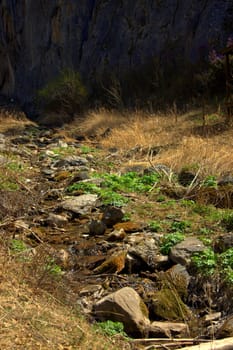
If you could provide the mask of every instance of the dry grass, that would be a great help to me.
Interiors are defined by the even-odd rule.
[[[26,262],[21,261],[20,256],[12,256],[3,241],[1,241],[0,256],[0,279],[1,283],[0,292],[0,322],[1,326],[0,339],[0,349],[45,350],[76,350],[123,349],[129,349],[129,345],[118,339],[110,341],[91,327],[79,313],[75,303],[71,304],[66,304],[51,294],[40,288],[36,288],[35,282],[38,277],[37,273],[29,275],[25,266]],[[53,289],[57,289],[57,283],[53,280]],[[35,283],[31,283],[33,279]],[[47,275],[47,282],[49,277]]]
[[[213,112],[205,116],[205,126],[203,126],[203,118],[201,110],[193,110],[188,113],[178,115],[171,111],[167,114],[151,114],[139,111],[135,112],[125,112],[122,114],[112,112],[105,110],[100,110],[89,114],[84,121],[72,127],[73,132],[80,132],[88,138],[91,135],[103,135],[106,130],[111,130],[104,137],[100,137],[99,141],[104,149],[116,148],[122,156],[131,149],[145,149],[138,155],[132,153],[129,163],[136,162],[140,157],[140,162],[158,164],[162,163],[177,171],[186,166],[195,165],[202,176],[211,175],[222,175],[233,171],[232,144],[233,128],[226,129],[221,114]],[[150,150],[156,149],[160,152],[152,157],[151,156]]]
[[[2,111],[0,111],[0,133],[3,133],[10,130],[15,130],[15,131],[17,134],[22,130],[28,125],[34,125],[36,124],[29,120],[28,120],[24,114],[20,115],[21,114],[17,112],[17,116],[13,113],[6,113]]]

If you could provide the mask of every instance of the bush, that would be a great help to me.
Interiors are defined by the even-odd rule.
[[[79,73],[69,69],[66,69],[61,72],[59,76],[50,82],[43,88],[38,92],[39,101],[41,102],[45,109],[45,111],[59,113],[64,113],[73,116],[77,112],[81,110],[86,100],[88,94],[87,90],[83,84]]]

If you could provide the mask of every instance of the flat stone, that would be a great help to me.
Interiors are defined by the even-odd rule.
[[[156,321],[152,322],[149,328],[149,337],[154,338],[169,338],[176,337],[176,338],[189,336],[188,335],[188,325],[184,323],[172,322],[168,322],[164,321],[164,322],[159,321]]]
[[[83,215],[88,214],[91,210],[93,208],[97,205],[98,201],[98,196],[94,194],[85,194],[75,197],[71,197],[63,201],[60,205],[61,208],[72,212],[78,214]]]

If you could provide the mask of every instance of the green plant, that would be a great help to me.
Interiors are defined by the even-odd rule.
[[[39,90],[38,95],[39,99],[44,105],[46,110],[49,111],[61,113],[67,113],[68,115],[72,115],[81,109],[87,97],[87,90],[83,84],[79,73],[74,71],[70,69],[64,69],[59,75],[59,76],[50,82],[43,88]]]
[[[223,216],[221,222],[222,226],[228,231],[229,231],[233,230],[233,213],[231,212],[226,212]]]
[[[158,195],[156,198],[156,201],[159,202],[164,202],[166,200],[166,196],[162,195]]]
[[[102,332],[108,336],[121,335],[125,337],[127,337],[127,335],[124,331],[124,326],[122,322],[116,322],[109,320],[102,322],[98,322],[96,325],[97,329],[102,331]]]
[[[76,183],[70,186],[68,186],[67,191],[70,192],[81,191],[85,193],[90,193],[99,195],[105,205],[113,205],[121,207],[129,201],[129,199],[118,193],[114,191],[110,188],[101,188],[97,186],[98,185],[92,183],[80,182],[81,183]]]
[[[122,219],[123,222],[126,222],[131,220],[131,214],[129,213],[125,213]]]
[[[188,228],[190,228],[191,224],[189,221],[173,221],[171,224],[171,228],[170,228],[172,232],[183,232]]]
[[[204,180],[202,184],[202,186],[206,187],[210,187],[217,188],[217,180],[215,176],[211,175],[209,176],[207,176]]]
[[[215,268],[217,264],[217,257],[215,253],[211,247],[207,248],[203,251],[194,253],[191,259],[193,265],[197,270],[199,272],[203,275],[210,275],[214,273]]]
[[[61,267],[57,264],[56,263],[54,259],[53,258],[49,258],[48,261],[45,266],[45,271],[48,272],[54,276],[56,276],[57,277],[62,275],[63,273]]]
[[[219,259],[220,263],[223,268],[229,268],[233,269],[233,248],[230,248],[228,249],[224,252],[219,255]]]
[[[167,234],[162,238],[160,246],[160,252],[165,255],[168,255],[172,247],[180,242],[185,238],[184,234],[183,234],[179,232],[175,232],[173,233]]]
[[[12,239],[10,242],[10,249],[13,254],[21,253],[26,251],[28,248],[26,244],[22,240],[18,239]]]
[[[153,232],[157,232],[161,231],[162,228],[159,222],[155,221],[151,221],[150,223],[149,221],[149,229]]]
[[[80,148],[81,153],[86,154],[96,152],[96,149],[94,148],[88,147],[90,146],[82,145]]]
[[[153,173],[149,175],[141,175],[134,172],[129,172],[121,175],[113,174],[104,174],[101,176],[103,179],[103,186],[111,188],[111,189],[116,191],[131,192],[135,192],[144,193],[150,191],[153,187],[159,180],[160,176],[156,173]]]

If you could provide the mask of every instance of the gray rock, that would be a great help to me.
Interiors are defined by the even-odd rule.
[[[66,216],[54,214],[55,213],[50,213],[47,219],[46,220],[47,225],[54,227],[63,227],[66,223],[67,225],[68,220]]]
[[[217,237],[214,242],[214,247],[215,251],[219,252],[223,252],[229,248],[232,248],[233,246],[233,232],[229,232],[222,234]]]
[[[80,166],[84,166],[88,164],[88,163],[87,159],[82,157],[76,156],[69,156],[65,158],[57,161],[58,162],[55,162],[53,166],[56,168],[65,168],[69,166],[77,167]]]
[[[193,253],[204,251],[206,248],[204,244],[198,238],[194,237],[187,237],[181,242],[172,247],[169,254],[169,258],[175,263],[187,266],[188,265],[190,264]]]
[[[150,323],[148,316],[148,311],[146,306],[143,302],[138,293],[133,289],[129,287],[125,287],[105,297],[97,302],[94,306],[93,310],[97,318],[102,321],[109,320],[121,322],[124,324],[124,328],[127,334],[134,336],[144,336]]]
[[[233,176],[229,175],[225,176],[224,176],[218,181],[217,185],[218,183],[218,186],[231,185],[233,185]]]
[[[145,238],[141,240],[138,244],[136,244],[129,248],[129,254],[135,259],[139,261],[136,265],[138,269],[137,265],[141,262],[142,268],[146,266],[149,268],[154,269],[156,268],[157,264],[159,261],[158,256],[160,256],[159,249],[155,239],[153,238],[146,238],[145,236]]]
[[[61,208],[65,210],[70,211],[77,214],[83,215],[88,214],[91,210],[93,208],[97,205],[98,201],[98,196],[94,194],[86,194],[76,197],[71,197],[63,201],[59,206]]]
[[[174,337],[178,338],[182,337],[186,337],[190,334],[189,333],[188,325],[184,323],[170,322],[165,322],[167,321],[162,322],[158,321],[153,321],[155,322],[152,322],[149,328],[149,337],[154,338],[170,338]]]

